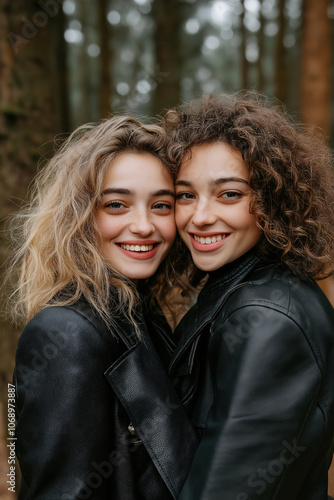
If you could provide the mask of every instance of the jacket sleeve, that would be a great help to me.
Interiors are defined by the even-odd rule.
[[[303,475],[307,475],[308,459],[312,443],[320,446],[321,435],[308,437],[312,440],[308,443],[301,436],[307,420],[314,418],[323,419],[320,409],[316,406],[317,394],[321,381],[321,372],[305,334],[295,322],[283,313],[271,308],[258,305],[243,306],[231,313],[227,320],[216,319],[212,326],[213,336],[210,348],[212,374],[215,391],[215,402],[210,410],[203,435],[192,465],[191,472],[181,493],[180,500],[269,500],[285,498],[298,498],[298,485],[287,471],[299,461]],[[322,428],[322,424],[312,428]],[[290,478],[287,485],[286,477]]]
[[[113,395],[103,374],[106,369],[108,343],[103,341],[99,333],[87,319],[71,309],[55,307],[43,310],[31,320],[23,332],[18,344],[14,379],[16,383],[17,413],[16,446],[22,474],[22,485],[20,498],[27,500],[68,500],[78,498],[103,499],[109,497],[105,491],[106,479],[114,466],[118,466],[123,459],[115,452],[111,458],[110,453],[115,447],[111,418],[115,409]]]

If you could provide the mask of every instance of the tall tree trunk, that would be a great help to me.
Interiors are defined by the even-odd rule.
[[[87,37],[85,37],[80,45],[76,48],[79,52],[79,56],[77,60],[77,65],[75,79],[75,86],[78,86],[80,94],[80,104],[78,118],[80,124],[91,121],[90,78],[90,66],[88,61],[87,48]],[[88,6],[86,0],[77,0],[76,4],[79,15],[79,20],[82,26],[87,26],[88,10],[92,5]],[[79,124],[74,124],[74,129],[77,125]]]
[[[241,39],[241,83],[242,89],[248,89],[249,85],[249,63],[246,56],[247,40],[247,32],[244,20],[245,18],[245,4],[244,0],[241,0],[242,8],[242,12],[240,18],[241,27],[240,25]]]
[[[108,0],[99,0],[97,5],[98,13],[98,22],[100,37],[100,91],[100,114],[101,118],[106,117],[111,113],[111,90],[112,86],[111,79],[112,57],[111,44],[111,27],[107,21],[108,5]]]
[[[52,2],[52,8],[47,12],[32,1],[20,0],[0,0],[0,7],[0,144],[0,263],[2,276],[5,270],[4,262],[8,256],[8,246],[4,231],[8,215],[17,208],[26,197],[27,188],[37,170],[37,163],[41,156],[41,146],[52,140],[58,128],[57,108],[53,106],[55,90],[52,83],[54,75],[50,65],[53,60],[51,23],[55,23],[61,7],[56,1]],[[7,385],[12,379],[14,356],[18,332],[10,326],[10,322],[2,321],[0,327],[0,382],[0,406],[7,410]],[[0,466],[8,474],[8,461]],[[47,150],[53,149],[48,143]],[[0,303],[0,307],[3,311],[4,304]],[[0,433],[4,434],[4,429],[0,429]],[[2,295],[1,302],[6,299]]]
[[[302,50],[302,83],[301,94],[302,98],[301,105],[302,116],[304,121],[309,124],[313,124],[320,128],[328,137],[330,133],[330,55],[331,57],[330,21],[328,16],[329,0],[304,0],[304,8]]]
[[[264,69],[263,71],[264,63],[264,19],[262,5],[263,7],[263,0],[260,0],[260,4],[259,19],[260,27],[258,33],[258,39],[259,55],[257,63],[258,81],[258,90],[263,91],[265,86]]]
[[[286,4],[285,0],[279,0],[278,7],[278,29],[276,47],[275,70],[275,85],[276,83],[275,94],[276,98],[283,103],[287,102],[286,101],[287,95],[287,82],[286,59],[286,51],[284,45],[284,37],[286,29],[285,4]]]
[[[70,109],[69,96],[68,60],[67,53],[67,44],[64,37],[64,33],[66,28],[66,17],[61,7],[57,16],[57,21],[51,24],[53,32],[52,35],[55,42],[54,52],[55,54],[57,71],[55,77],[55,100],[57,100],[56,104],[59,114],[60,125],[59,132],[69,133],[71,129],[70,115],[69,110]]]
[[[0,220],[17,208],[17,206],[26,196],[27,187],[36,171],[37,162],[41,154],[40,147],[48,141],[52,140],[55,132],[60,129],[60,122],[54,102],[56,88],[53,84],[55,71],[51,65],[53,58],[51,30],[47,23],[54,23],[57,19],[52,19],[46,15],[38,17],[35,13],[42,12],[33,2],[1,0],[0,67],[1,88],[0,101],[0,197],[1,201]],[[34,20],[40,23],[44,20],[46,24],[42,29],[34,25]],[[3,255],[4,244],[2,240],[1,250]]]
[[[181,65],[180,40],[181,21],[180,4],[180,0],[155,0],[153,4],[153,13],[155,20],[155,36],[156,64],[154,68],[150,68],[149,73],[156,83],[153,99],[153,113],[156,114],[160,113],[164,110],[179,104],[181,93],[180,69]]]

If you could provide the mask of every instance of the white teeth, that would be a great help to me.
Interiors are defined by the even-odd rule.
[[[228,235],[229,234],[224,234],[211,237],[200,237],[194,234],[194,239],[202,244],[209,244],[214,243],[221,240],[226,238]]]
[[[153,248],[153,244],[149,245],[137,245],[121,244],[120,247],[128,251],[142,252],[146,252],[152,250]]]

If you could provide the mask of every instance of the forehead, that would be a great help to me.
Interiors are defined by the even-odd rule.
[[[116,158],[108,165],[104,178],[104,186],[112,184],[130,184],[134,186],[140,181],[150,183],[155,182],[173,184],[172,176],[167,167],[159,159],[150,153],[143,152],[125,151],[116,156]]]
[[[183,178],[200,178],[202,181],[214,179],[218,177],[227,177],[238,176],[248,181],[249,175],[249,169],[242,157],[241,153],[237,150],[223,143],[208,143],[195,146],[191,149],[191,157],[186,157],[182,163],[178,175],[178,179]]]

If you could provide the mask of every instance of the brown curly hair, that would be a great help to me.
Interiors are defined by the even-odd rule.
[[[193,146],[207,143],[222,142],[239,151],[249,167],[250,175],[249,183],[253,193],[249,211],[257,216],[257,223],[263,232],[259,247],[263,257],[271,262],[280,262],[288,268],[296,275],[313,277],[320,279],[332,274],[334,269],[333,257],[334,251],[334,183],[332,165],[332,152],[318,135],[300,125],[294,124],[289,116],[278,106],[271,106],[265,98],[255,93],[215,96],[209,95],[167,112],[163,123],[169,137],[169,156],[174,163],[176,174],[186,154],[190,154]]]

